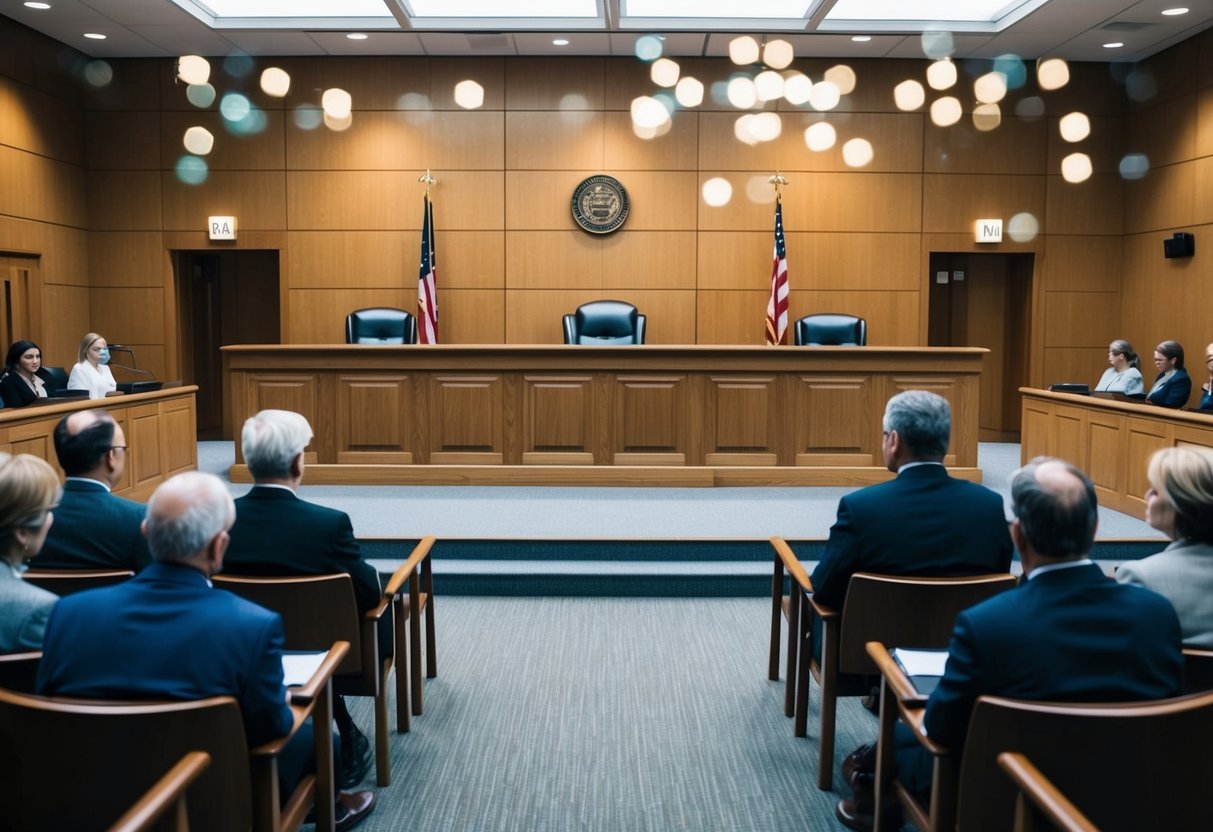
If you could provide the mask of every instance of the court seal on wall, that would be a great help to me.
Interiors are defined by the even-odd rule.
[[[607,234],[619,229],[626,221],[630,208],[630,202],[626,190],[620,182],[613,177],[605,175],[595,175],[585,179],[575,189],[571,202],[572,215],[579,226],[586,231],[595,234]]]

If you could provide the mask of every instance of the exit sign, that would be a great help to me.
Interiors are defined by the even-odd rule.
[[[208,231],[209,239],[214,240],[236,240],[236,217],[232,216],[213,216],[208,218]]]
[[[977,243],[998,243],[1002,242],[1003,222],[1001,219],[977,219],[975,226],[975,238]]]

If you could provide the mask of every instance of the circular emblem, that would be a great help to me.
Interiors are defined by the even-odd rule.
[[[622,226],[628,216],[630,205],[628,195],[622,184],[613,177],[605,175],[596,175],[583,180],[575,189],[571,202],[571,208],[574,219],[584,230],[596,234],[606,234],[614,231]]]

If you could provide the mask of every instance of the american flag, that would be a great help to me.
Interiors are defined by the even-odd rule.
[[[418,304],[419,342],[425,344],[438,344],[438,314],[436,296],[436,255],[434,238],[433,207],[427,192],[424,198],[424,215],[421,244],[421,257],[418,288]]]
[[[777,197],[775,216],[775,230],[773,262],[771,280],[771,295],[768,305],[766,317],[766,343],[770,345],[787,345],[788,301],[789,292],[786,247],[782,217],[782,201]]]

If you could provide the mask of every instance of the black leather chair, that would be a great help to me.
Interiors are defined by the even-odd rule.
[[[346,321],[346,344],[415,344],[417,339],[417,322],[415,316],[404,310],[386,307],[376,307],[356,310],[348,315]]]
[[[66,369],[62,367],[46,366],[41,367],[45,372],[44,378],[47,382],[47,387],[55,389],[66,389],[69,379],[69,375]]]
[[[633,304],[615,300],[601,300],[583,304],[572,314],[566,314],[563,318],[565,344],[594,345],[644,345],[646,316],[639,313]]]
[[[795,322],[794,333],[794,344],[800,345],[867,346],[867,331],[865,319],[853,315],[837,313],[820,313],[802,317]]]

